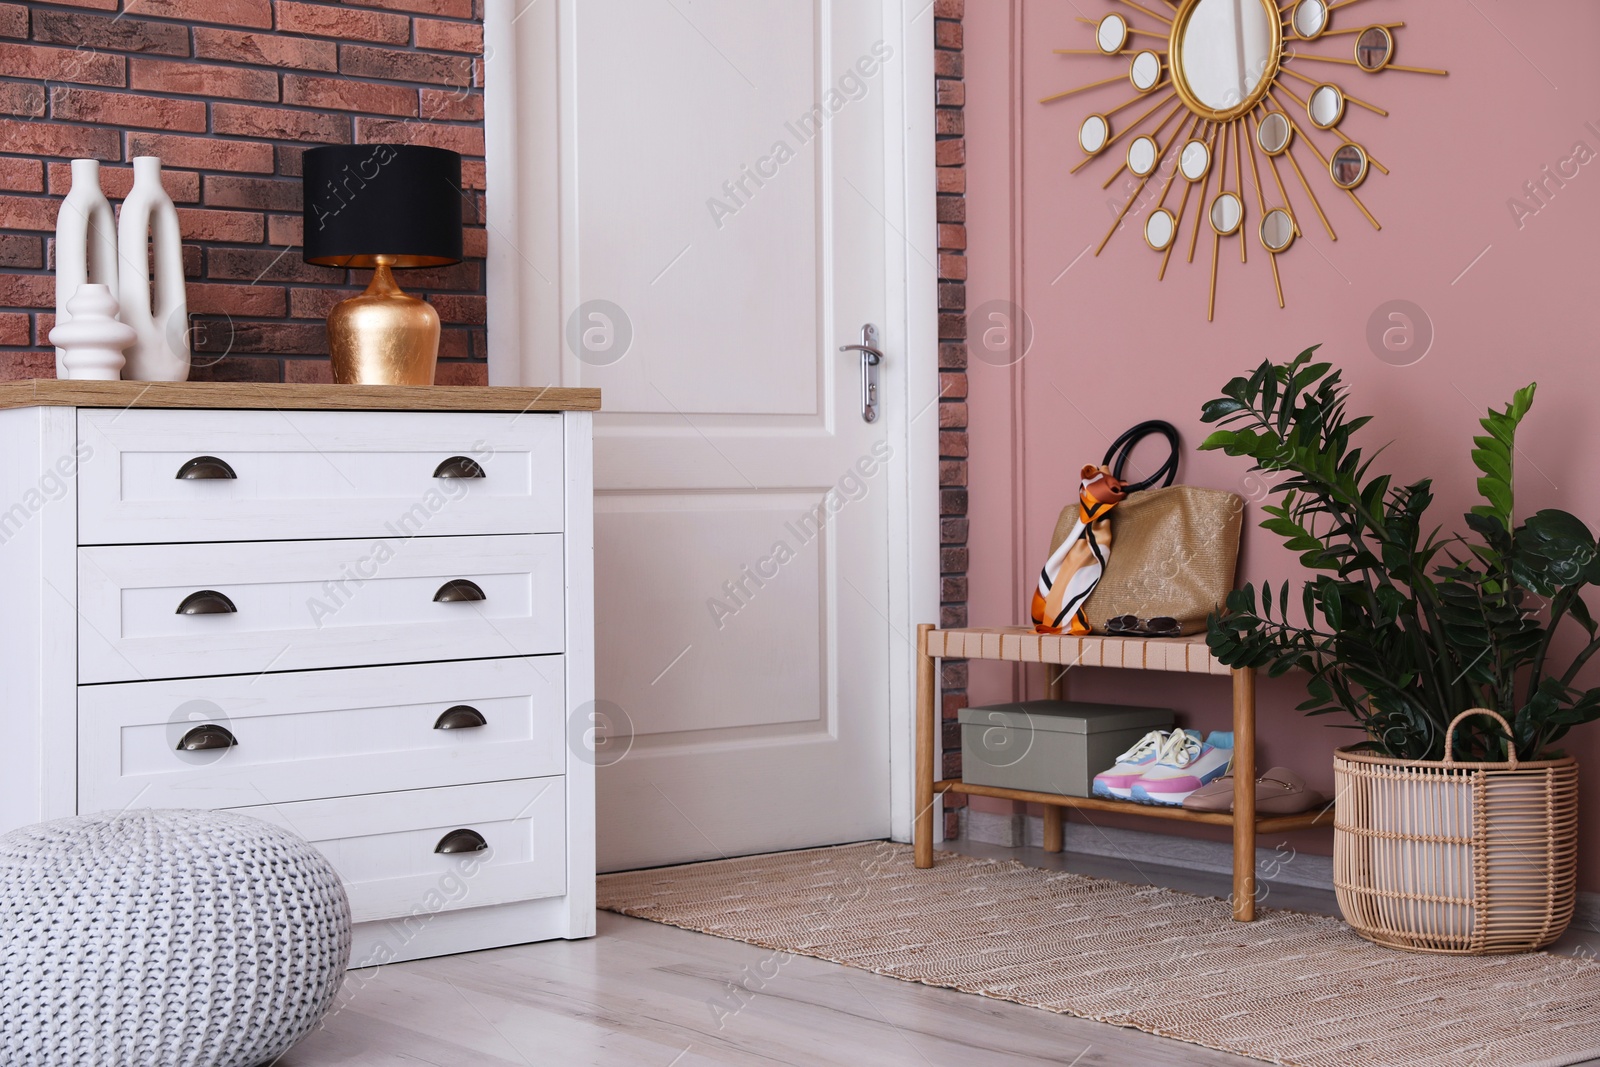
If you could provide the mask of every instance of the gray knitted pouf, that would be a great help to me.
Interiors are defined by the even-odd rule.
[[[64,819],[16,830],[0,838],[0,1062],[11,1067],[253,1067],[270,1062],[306,1035],[331,1007],[349,959],[352,917],[340,879],[320,853],[297,836],[257,819],[218,811],[145,810]]]

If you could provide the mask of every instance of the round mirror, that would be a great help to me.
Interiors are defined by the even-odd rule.
[[[1118,14],[1109,14],[1102,19],[1098,25],[1096,35],[1099,49],[1106,54],[1115,54],[1123,48],[1128,36],[1127,22]]]
[[[1318,37],[1326,28],[1328,20],[1328,11],[1324,0],[1301,0],[1294,10],[1292,24],[1296,33],[1300,38],[1308,40]]]
[[[1275,208],[1267,213],[1260,226],[1260,241],[1270,252],[1277,253],[1285,251],[1293,242],[1295,235],[1295,225],[1293,219],[1285,209]]]
[[[1393,55],[1393,38],[1386,27],[1374,25],[1363,30],[1358,37],[1355,52],[1356,63],[1364,70],[1371,72],[1379,71],[1388,65]]]
[[[1086,154],[1094,155],[1104,148],[1109,137],[1110,129],[1108,120],[1099,114],[1092,114],[1085,119],[1080,129],[1080,146]]]
[[[1322,129],[1328,129],[1338,124],[1344,113],[1346,104],[1344,95],[1337,86],[1330,84],[1323,84],[1316,87],[1311,94],[1308,103],[1308,117],[1315,126]]]
[[[1148,219],[1145,228],[1145,239],[1148,245],[1156,251],[1164,251],[1174,239],[1176,227],[1174,216],[1165,209],[1158,209]]]
[[[1179,168],[1185,179],[1191,182],[1199,181],[1208,171],[1210,159],[1209,147],[1202,141],[1195,139],[1186,143],[1181,152]]]
[[[1363,149],[1358,144],[1345,144],[1335,151],[1330,162],[1330,174],[1335,184],[1344,189],[1352,189],[1361,184],[1368,171],[1368,159]]]
[[[1282,28],[1280,11],[1272,0],[1198,0],[1184,6],[1172,35],[1177,44],[1172,54],[1175,82],[1189,107],[1206,118],[1227,119],[1249,111],[1268,89],[1276,73],[1281,51]]]
[[[1157,147],[1155,142],[1150,136],[1142,136],[1135,139],[1129,146],[1127,157],[1128,170],[1136,177],[1147,177],[1155,168],[1157,157]]]
[[[1257,133],[1259,146],[1270,156],[1281,154],[1289,145],[1292,133],[1292,129],[1286,115],[1281,112],[1271,112],[1260,124]]]
[[[1243,205],[1239,197],[1229,191],[1218,195],[1213,201],[1210,212],[1211,224],[1218,234],[1226,236],[1235,233],[1243,222]]]
[[[1136,54],[1130,65],[1130,79],[1134,87],[1141,92],[1146,92],[1153,88],[1159,80],[1161,71],[1161,61],[1155,52],[1146,50]]]

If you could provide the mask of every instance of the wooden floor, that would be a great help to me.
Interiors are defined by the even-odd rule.
[[[598,938],[579,942],[555,942],[396,965],[349,980],[339,1007],[322,1028],[273,1067],[501,1067],[580,1067],[694,1067],[713,1064],[866,1067],[1010,1067],[1029,1063],[1084,1067],[1235,1067],[1256,1062],[1133,1031],[903,981],[601,912]],[[1229,878],[1124,861],[956,842],[944,847],[974,855],[1013,857],[1033,865],[1226,896]],[[1333,913],[1332,892],[1269,883],[1266,905]],[[1600,931],[1573,931],[1558,950],[1590,954],[1600,947]],[[741,983],[755,992],[736,996],[729,990]]]

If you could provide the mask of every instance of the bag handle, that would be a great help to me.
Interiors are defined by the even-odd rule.
[[[1148,420],[1133,427],[1124,433],[1110,446],[1103,460],[1103,465],[1112,466],[1112,474],[1120,481],[1133,450],[1146,437],[1158,434],[1166,438],[1171,450],[1169,457],[1151,477],[1137,483],[1123,485],[1126,493],[1131,493],[1147,489],[1160,480],[1163,488],[1173,485],[1176,476],[1180,455],[1180,439],[1177,429],[1170,423],[1160,420]]]
[[[1510,725],[1505,718],[1495,711],[1484,708],[1466,710],[1455,717],[1448,726],[1445,742],[1444,764],[1454,764],[1453,738],[1456,728],[1464,719],[1476,715],[1483,715],[1493,718],[1505,729],[1508,740],[1509,769],[1516,770],[1519,763],[1516,751],[1515,739]]]

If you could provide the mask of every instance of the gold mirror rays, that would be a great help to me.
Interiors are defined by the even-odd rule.
[[[1330,83],[1304,76],[1305,63],[1340,64],[1374,74],[1392,71],[1440,75],[1448,72],[1397,64],[1394,31],[1406,24],[1394,21],[1342,29],[1331,28],[1334,12],[1365,0],[1165,0],[1152,9],[1146,0],[1117,0],[1132,11],[1076,20],[1092,28],[1095,47],[1055,50],[1091,63],[1115,56],[1097,79],[1042,98],[1043,104],[1120,85],[1124,98],[1093,107],[1079,125],[1078,142],[1086,158],[1071,168],[1076,174],[1125,138],[1130,143],[1101,187],[1108,188],[1122,174],[1132,176],[1116,219],[1094,250],[1097,257],[1123,226],[1140,215],[1133,206],[1156,202],[1139,226],[1145,245],[1161,255],[1160,280],[1180,243],[1192,265],[1203,229],[1213,229],[1210,307],[1215,311],[1220,242],[1251,225],[1269,256],[1279,307],[1285,306],[1276,260],[1300,237],[1295,197],[1303,191],[1331,240],[1337,240],[1330,211],[1312,185],[1318,169],[1377,230],[1382,227],[1356,193],[1373,169],[1388,174],[1364,147],[1339,129],[1351,104],[1383,118],[1389,112]],[[1285,37],[1294,41],[1293,70],[1286,65]],[[1291,77],[1311,89],[1304,99],[1295,90]],[[1247,263],[1248,240],[1239,241],[1240,263]],[[1133,43],[1137,35],[1161,42]],[[1256,215],[1246,201],[1254,195]]]

